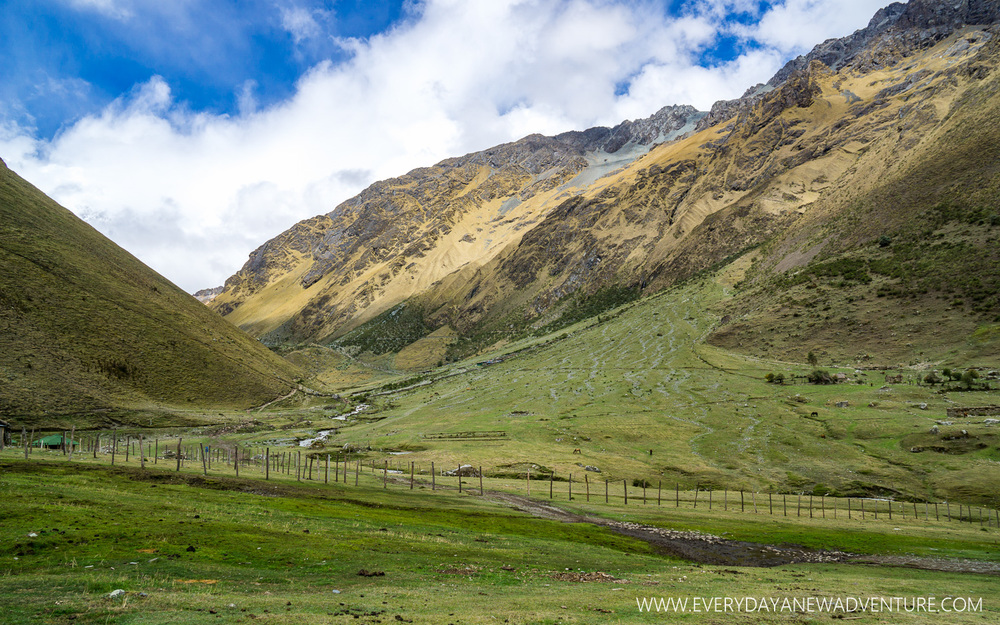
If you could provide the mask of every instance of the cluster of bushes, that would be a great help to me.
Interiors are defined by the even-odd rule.
[[[980,376],[977,370],[970,368],[963,372],[956,369],[945,368],[942,372],[942,376],[939,376],[934,370],[924,376],[923,381],[927,384],[933,386],[938,384],[942,384],[947,381],[961,382],[965,385],[967,389],[972,389],[975,385]]]

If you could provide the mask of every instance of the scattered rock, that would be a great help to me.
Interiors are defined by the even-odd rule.
[[[112,599],[116,599],[124,595],[127,592],[122,589],[116,589],[109,593],[108,597]]]
[[[566,572],[552,575],[553,579],[562,581],[581,582],[626,582],[629,580],[623,580],[603,572],[592,572],[586,573]]]
[[[443,475],[448,476],[473,477],[478,477],[479,475],[478,470],[471,465],[465,464],[467,465],[461,465],[458,469],[443,472]]]
[[[586,471],[594,472],[598,473],[601,473],[601,471],[598,467],[589,465],[588,465],[584,467],[585,472]]]
[[[360,569],[357,574],[358,576],[367,577],[380,577],[385,576],[385,571],[369,571],[365,569]]]

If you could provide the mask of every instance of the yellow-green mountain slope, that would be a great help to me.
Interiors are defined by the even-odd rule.
[[[154,411],[175,408],[244,408],[270,401],[295,387],[296,369],[134,258],[0,163],[0,416],[18,424],[40,421],[71,424],[74,415],[105,415],[108,420],[126,409]]]
[[[535,136],[379,183],[325,215],[301,223],[259,248],[212,305],[236,324],[273,343],[334,342],[364,353],[396,352],[436,332],[451,349],[424,349],[426,366],[441,358],[465,356],[515,334],[541,329],[662,288],[753,249],[757,261],[724,313],[729,324],[711,339],[738,350],[804,354],[820,344],[830,355],[893,360],[947,356],[955,341],[984,334],[1000,312],[996,250],[990,228],[997,210],[995,146],[1000,145],[996,65],[1000,57],[999,4],[994,0],[971,0],[954,4],[913,0],[882,9],[866,28],[845,39],[825,42],[737,101],[719,103],[708,113],[666,108],[651,119],[549,138]],[[911,297],[914,288],[936,312],[905,331],[911,341],[871,340],[897,333],[899,297]],[[824,314],[805,323],[799,306]],[[843,331],[853,325],[870,329],[862,334]],[[865,272],[844,274],[861,262]],[[411,352],[405,368],[418,368]]]

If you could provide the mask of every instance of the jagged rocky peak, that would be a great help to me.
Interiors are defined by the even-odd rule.
[[[193,294],[194,297],[206,305],[225,289],[224,285],[200,290]]]
[[[647,146],[655,143],[673,139],[694,129],[697,122],[707,114],[689,105],[665,106],[648,118],[620,123],[611,130],[606,140],[602,141],[600,148],[609,153],[615,153],[628,144]]]
[[[968,26],[993,24],[1000,21],[1000,0],[957,0],[950,2],[938,0],[911,0],[907,3],[896,2],[878,10],[866,26],[845,37],[829,39],[815,46],[810,52],[789,61],[766,83],[752,86],[738,99],[717,101],[698,123],[697,130],[702,130],[750,110],[769,92],[785,84],[793,75],[808,72],[811,64],[816,60],[834,71],[847,67],[866,72],[891,65],[914,51],[931,46],[961,28]]]
[[[816,46],[808,53],[788,62],[767,84],[773,87],[783,83],[793,72],[804,70],[814,59],[835,70],[850,66],[861,71],[869,71],[890,65],[911,52],[931,46],[963,27],[993,24],[1000,21],[1000,0],[911,0],[907,3],[892,3],[877,12],[866,27],[846,37],[828,40]]]

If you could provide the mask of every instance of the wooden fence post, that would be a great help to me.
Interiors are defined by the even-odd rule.
[[[181,466],[182,438],[178,438],[177,451],[176,457],[177,455],[176,471],[179,472]],[[114,453],[114,447],[112,447],[112,458]]]
[[[198,447],[200,452],[203,465],[203,474],[207,477],[207,461],[205,452],[203,444],[199,443]]]
[[[609,482],[607,478],[605,478],[605,499],[607,505],[609,502]]]
[[[661,498],[662,480],[658,480],[657,499],[657,505],[660,506],[661,504]]]
[[[413,490],[414,488],[414,480],[415,466],[415,462],[411,461],[410,466],[411,470],[410,483],[410,489]]]
[[[140,441],[139,445],[140,449],[140,464],[142,469],[146,468],[145,467],[145,455],[143,446],[144,442],[144,437],[140,434]]]
[[[696,487],[694,493],[694,497],[693,508],[696,509],[697,507],[697,501],[698,495],[700,488],[700,484],[696,484]]]
[[[435,467],[434,462],[431,462],[431,468],[432,486],[432,490],[433,492],[436,488],[436,482]]]
[[[585,475],[585,479],[586,497],[586,501],[589,502],[590,501],[589,486],[589,477],[586,472]]]
[[[117,431],[116,427],[113,431],[112,449],[111,458],[111,466],[114,466],[115,462],[115,458],[117,447]]]
[[[531,467],[529,462],[529,464],[526,471],[526,488],[527,496],[530,497],[530,471]]]
[[[572,500],[572,473],[569,473],[568,490],[568,500]]]
[[[72,459],[75,435],[75,423],[71,429],[69,447],[68,457],[68,461],[71,461]],[[2,434],[2,430],[0,430],[0,434]]]
[[[483,484],[483,474],[482,467],[480,464],[479,471],[480,492],[480,496],[482,497],[484,493]],[[412,487],[412,473],[411,475],[411,489]]]
[[[741,488],[740,492],[741,510],[741,512],[745,512],[744,492]]]
[[[456,474],[458,478],[458,492],[461,493],[462,491],[461,468],[461,464],[459,464]]]
[[[554,475],[555,471],[554,468],[550,474],[550,501],[553,497],[553,489]]]
[[[624,504],[626,507],[628,504],[627,480],[623,479]]]

